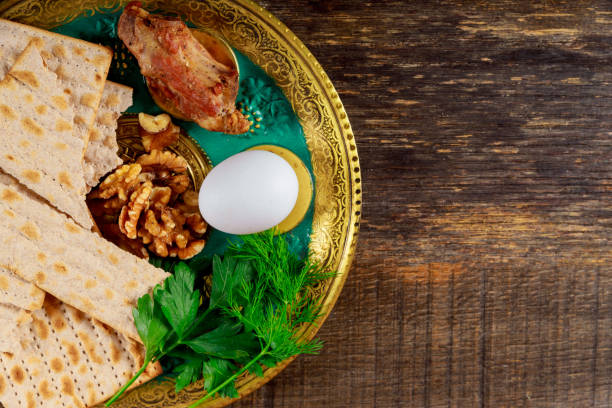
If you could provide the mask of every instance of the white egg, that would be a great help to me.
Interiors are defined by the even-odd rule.
[[[204,180],[199,193],[199,206],[202,216],[213,228],[232,234],[248,234],[263,231],[275,226],[288,216],[296,202],[299,188],[296,173],[286,160],[271,152],[259,150],[252,150],[236,154],[223,161],[211,170]]]

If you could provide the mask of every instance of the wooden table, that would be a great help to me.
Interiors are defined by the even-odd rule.
[[[261,3],[290,27],[322,63],[341,95],[356,134],[364,184],[364,210],[357,255],[351,273],[334,311],[319,333],[327,346],[319,357],[301,357],[272,382],[234,406],[241,407],[516,407],[612,407],[612,147],[612,2],[603,0],[437,1],[267,0]]]

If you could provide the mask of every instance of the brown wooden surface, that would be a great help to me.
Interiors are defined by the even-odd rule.
[[[241,407],[538,407],[612,407],[612,264],[612,1],[407,1],[299,0],[261,2],[303,40],[325,68],[343,99],[356,134],[364,184],[364,211],[357,256],[349,279],[333,312],[319,334],[327,344],[321,356],[299,358],[275,380],[234,406]]]

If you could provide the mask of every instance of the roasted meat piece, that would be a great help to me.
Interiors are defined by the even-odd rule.
[[[130,2],[126,6],[119,20],[118,35],[138,61],[141,71],[154,97],[172,112],[197,123],[208,130],[236,134],[247,132],[251,123],[236,109],[235,102],[238,90],[238,71],[219,62],[199,43],[185,24],[180,20],[153,15],[141,8],[140,2]]]

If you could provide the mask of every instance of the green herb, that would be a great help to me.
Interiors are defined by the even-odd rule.
[[[195,319],[197,314],[200,301],[200,294],[198,290],[194,290],[195,276],[191,270],[183,263],[176,265],[174,279],[167,279],[164,283],[163,287],[159,286],[154,289],[155,300],[159,303],[164,315],[178,338],[183,338],[189,326]],[[136,320],[136,310],[134,311]]]
[[[230,246],[223,258],[216,256],[212,259],[212,285],[209,298],[202,298],[199,290],[195,289],[196,275],[184,262],[174,265],[174,274],[154,290],[152,299],[149,295],[142,296],[134,310],[134,319],[139,334],[146,348],[145,363],[139,371],[105,406],[110,406],[144,371],[148,364],[166,357],[182,361],[174,367],[176,393],[203,377],[207,394],[190,407],[194,407],[217,394],[233,398],[239,397],[234,381],[246,371],[263,377],[263,367],[271,367],[288,358],[303,353],[316,354],[323,346],[319,340],[306,340],[301,337],[301,330],[305,324],[314,323],[320,316],[320,299],[313,295],[311,288],[332,275],[320,266],[307,260],[302,260],[292,253],[284,237],[275,237],[272,230],[264,233],[243,237],[242,244]]]

